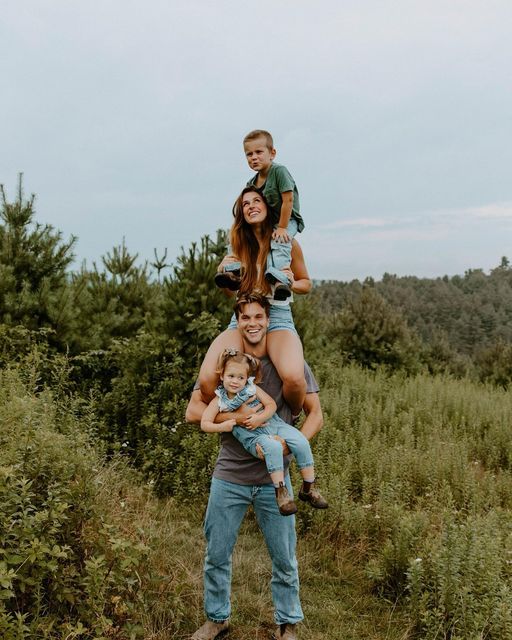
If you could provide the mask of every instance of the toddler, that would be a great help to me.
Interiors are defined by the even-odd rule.
[[[296,459],[303,481],[298,497],[315,508],[324,509],[329,506],[315,486],[314,464],[309,442],[299,430],[284,422],[276,413],[276,404],[272,398],[254,383],[259,377],[260,365],[259,360],[234,348],[228,348],[223,351],[219,358],[218,367],[221,383],[216,391],[216,395],[204,412],[201,423],[202,430],[208,432],[232,432],[246,450],[254,456],[259,458],[257,447],[261,448],[267,468],[275,488],[278,507],[281,515],[293,515],[297,510],[297,506],[289,494],[284,482],[283,448],[280,440],[274,438],[275,435],[284,440]],[[239,426],[233,417],[218,423],[214,422],[218,414],[236,411],[247,400],[249,406],[261,406],[261,410],[256,410],[242,421]]]

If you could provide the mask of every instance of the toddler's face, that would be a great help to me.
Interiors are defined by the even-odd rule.
[[[248,369],[247,364],[230,361],[226,365],[224,372],[221,378],[224,387],[227,392],[233,394],[233,395],[237,393],[246,385],[248,377]]]
[[[246,141],[244,144],[244,150],[249,165],[251,169],[258,172],[265,171],[269,169],[276,154],[276,150],[268,148],[265,137],[262,136],[253,140]]]

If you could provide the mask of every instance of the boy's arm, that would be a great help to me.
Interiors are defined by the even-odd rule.
[[[282,200],[282,204],[277,228],[273,232],[272,237],[274,241],[285,243],[291,240],[288,234],[287,229],[291,217],[293,206],[293,191],[286,191],[281,193]]]

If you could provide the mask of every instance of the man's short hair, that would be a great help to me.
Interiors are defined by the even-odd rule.
[[[268,299],[264,295],[257,293],[251,293],[249,294],[244,294],[239,297],[234,307],[235,315],[238,321],[240,315],[243,313],[243,307],[248,304],[253,304],[251,303],[259,304],[263,309],[268,319],[270,311],[270,304]]]
[[[275,147],[274,146],[272,135],[268,131],[264,130],[253,130],[247,134],[244,138],[243,142],[244,146],[246,142],[255,140],[264,136],[267,147],[271,150]]]

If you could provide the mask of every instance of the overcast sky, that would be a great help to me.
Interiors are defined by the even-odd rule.
[[[243,155],[241,140],[250,129],[265,128],[273,133],[279,162],[288,166],[298,185],[306,230],[299,236],[312,277],[347,280],[390,273],[429,276],[462,273],[469,268],[491,269],[504,254],[512,258],[512,2],[508,0],[260,0],[182,0],[0,0],[0,181],[14,199],[18,172],[23,171],[26,194],[36,193],[37,220],[77,236],[76,257],[90,264],[125,239],[129,251],[151,260],[154,246],[174,261],[181,247],[231,224],[231,204],[251,174]]]

